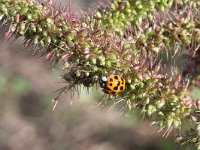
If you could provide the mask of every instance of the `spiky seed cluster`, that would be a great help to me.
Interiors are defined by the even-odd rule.
[[[199,38],[200,33],[198,29],[198,23],[193,21],[193,19],[188,16],[176,15],[177,18],[173,18],[175,17],[174,15],[164,18],[166,14],[164,13],[161,19],[160,18],[161,22],[157,22],[153,20],[149,22],[143,22],[138,30],[137,28],[134,29],[130,29],[127,31],[129,36],[132,40],[130,44],[131,48],[138,52],[141,52],[142,50],[147,51],[158,53],[166,49],[166,50],[170,49],[170,45],[179,45],[176,47],[186,47],[191,49],[194,51],[200,41]],[[159,19],[155,17],[154,19]]]
[[[105,28],[113,31],[117,33],[118,35],[123,36],[124,34],[124,29],[132,25],[137,26],[141,24],[142,20],[153,17],[152,14],[158,10],[164,11],[167,7],[171,7],[172,3],[173,5],[173,0],[163,1],[155,1],[151,0],[147,1],[141,1],[129,0],[125,1],[117,0],[113,0],[113,1],[110,5],[106,10],[101,8],[98,10],[94,16],[92,16],[92,19],[97,20],[94,26],[97,26],[101,28]]]
[[[145,66],[141,66],[135,70],[131,77],[127,78],[127,89],[126,96],[127,106],[130,110],[136,106],[140,108],[148,117],[153,116],[157,119],[152,123],[158,125],[162,127],[169,127],[167,128],[173,127],[178,128],[181,124],[181,118],[183,118],[189,114],[191,110],[192,106],[192,101],[189,96],[187,92],[187,87],[183,84],[181,80],[181,76],[179,75],[170,78],[159,73],[159,68],[158,66],[154,68],[148,69],[144,70]]]
[[[27,46],[33,44],[40,47],[41,49],[44,48],[43,52],[46,59],[57,59],[55,60],[61,59],[63,55],[67,53],[71,54],[70,48],[68,43],[72,41],[75,35],[75,27],[77,23],[74,18],[70,18],[70,14],[66,14],[65,12],[59,11],[52,11],[52,4],[47,2],[43,4],[33,0],[29,1],[24,0],[20,0],[12,1],[14,0],[4,1],[4,0],[0,2],[0,13],[1,19],[4,24],[10,24],[9,30],[4,33],[4,38],[8,38],[13,35],[16,37],[24,37],[24,45]],[[74,26],[73,30],[72,30],[71,26]]]

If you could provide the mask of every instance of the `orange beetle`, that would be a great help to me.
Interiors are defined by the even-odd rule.
[[[105,93],[108,93],[109,95],[113,95],[117,94],[121,92],[125,89],[125,80],[122,76],[116,75],[112,75],[108,77],[108,78],[104,76],[101,77],[99,81],[100,85],[103,89],[102,91]]]

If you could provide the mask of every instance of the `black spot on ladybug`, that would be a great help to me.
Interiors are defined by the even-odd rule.
[[[114,76],[115,79],[118,80],[118,76]]]
[[[122,85],[120,88],[121,91],[124,89]]]
[[[121,78],[122,82],[124,82],[124,80],[125,79]]]
[[[108,84],[111,86],[112,86],[112,83]]]
[[[112,95],[113,93],[113,95],[117,93],[115,92],[111,92]]]
[[[120,81],[118,81],[117,84],[118,87],[120,85]]]
[[[124,83],[124,81],[122,81],[122,86]]]
[[[110,82],[113,82],[113,79],[110,79]]]
[[[117,86],[112,89],[117,90],[118,90],[118,86]]]

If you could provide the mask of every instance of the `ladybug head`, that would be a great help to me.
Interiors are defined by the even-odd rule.
[[[99,79],[99,83],[102,88],[105,88],[107,80],[107,77],[103,76]]]

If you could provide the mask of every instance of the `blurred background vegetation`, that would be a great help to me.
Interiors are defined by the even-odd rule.
[[[102,94],[99,89],[92,89],[88,95],[86,89],[81,88],[79,95],[71,96],[70,92],[62,96],[55,110],[52,111],[53,104],[51,101],[56,94],[54,91],[64,86],[66,83],[61,83],[57,76],[61,73],[57,68],[49,63],[44,63],[39,56],[31,56],[30,48],[26,49],[12,38],[8,41],[1,39],[0,58],[0,99],[1,103],[0,108],[0,150],[42,150],[46,149],[53,150],[109,150],[146,150],[150,149],[155,150],[171,150],[181,148],[174,144],[174,138],[170,135],[167,139],[161,138],[163,133],[158,133],[156,128],[149,127],[148,122],[141,122],[136,119],[140,114],[135,111],[128,114],[119,115],[120,110],[116,109],[112,110],[107,107],[96,107],[97,100],[101,98]],[[95,8],[95,0],[73,0],[72,5],[73,11],[80,15],[80,10],[91,10]],[[68,1],[56,1],[57,7],[58,8],[68,4]],[[3,34],[4,29],[1,28]]]

